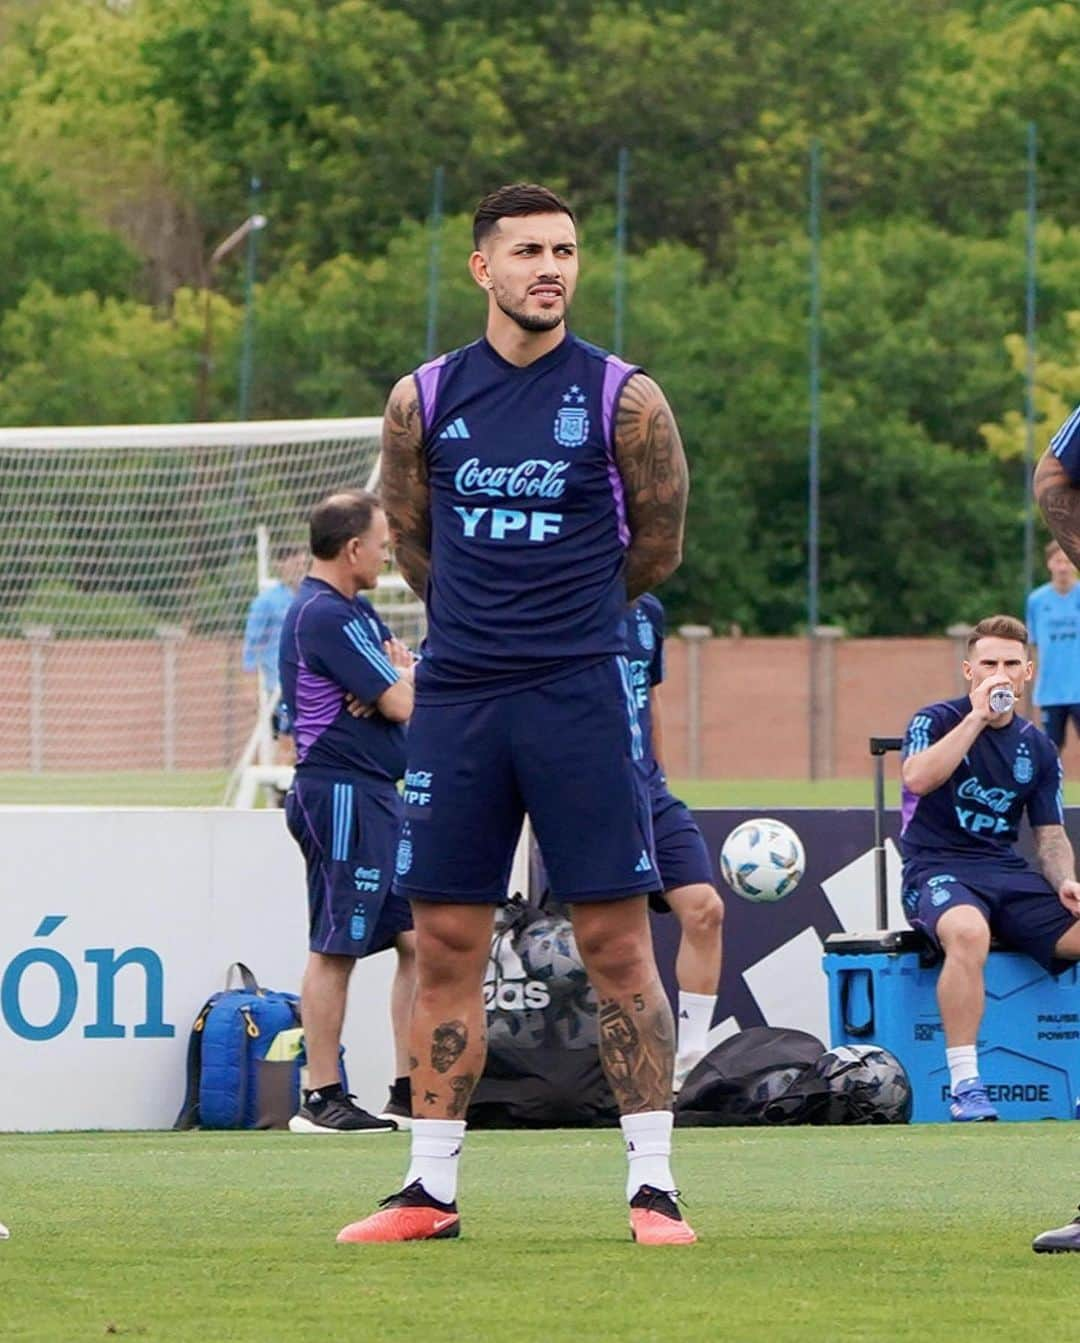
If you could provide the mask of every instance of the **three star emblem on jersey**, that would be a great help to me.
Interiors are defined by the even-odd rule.
[[[561,447],[570,448],[582,446],[587,440],[590,424],[585,406],[586,396],[576,383],[563,396],[563,404],[557,413],[554,424],[554,439]]]

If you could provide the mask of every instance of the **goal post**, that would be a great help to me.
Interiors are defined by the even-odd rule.
[[[245,671],[241,662],[246,618],[262,581],[273,582],[276,549],[307,545],[307,516],[316,500],[338,489],[367,485],[376,477],[382,417],[239,423],[0,429],[0,715],[0,774],[14,781],[5,796],[17,801],[18,777],[76,774],[100,778],[106,798],[108,775],[146,775],[146,803],[154,804],[154,778],[183,771],[217,772],[222,779],[234,769],[259,721],[259,671]],[[422,633],[422,608],[393,576],[375,598],[403,639],[415,644]]]

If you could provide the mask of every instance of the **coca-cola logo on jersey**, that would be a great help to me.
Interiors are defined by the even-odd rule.
[[[527,459],[512,466],[482,466],[478,458],[471,458],[461,465],[455,474],[455,487],[460,494],[467,496],[480,495],[495,498],[529,498],[556,499],[562,496],[566,485],[565,474],[571,464],[566,461],[550,461],[543,459]]]

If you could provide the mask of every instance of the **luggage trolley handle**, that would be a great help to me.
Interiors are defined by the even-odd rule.
[[[886,856],[884,842],[884,815],[885,805],[884,758],[887,753],[902,750],[904,738],[890,737],[870,737],[869,742],[870,753],[874,759],[874,837],[875,889],[878,929],[883,930],[887,929],[888,913]]]

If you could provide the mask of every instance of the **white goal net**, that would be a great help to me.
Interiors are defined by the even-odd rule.
[[[261,673],[277,659],[258,647],[259,614],[284,598],[277,585],[306,546],[308,510],[320,497],[337,489],[368,485],[377,476],[380,418],[235,424],[0,430],[0,775],[4,801],[20,801],[18,781],[73,774],[96,776],[108,801],[107,775],[147,775],[146,803],[155,803],[152,776],[188,771],[219,772],[222,780],[249,754],[264,760],[273,687]],[[395,632],[415,647],[422,632],[422,607],[392,574],[376,599]]]

